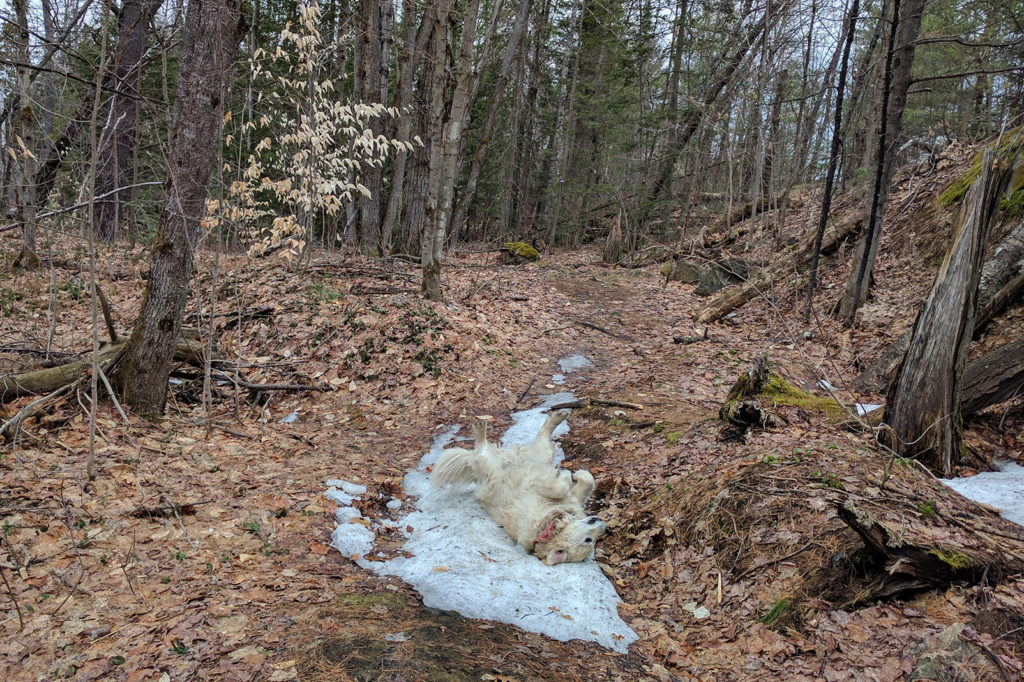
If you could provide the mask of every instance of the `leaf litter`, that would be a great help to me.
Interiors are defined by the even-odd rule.
[[[701,305],[691,285],[665,284],[653,264],[627,270],[602,267],[596,250],[583,249],[517,268],[496,265],[488,254],[459,255],[446,272],[447,304],[426,303],[411,294],[381,295],[358,293],[376,281],[415,282],[416,272],[398,263],[319,257],[302,278],[234,256],[221,256],[222,308],[213,320],[219,353],[243,364],[250,383],[311,383],[319,392],[250,391],[215,382],[211,429],[203,419],[201,379],[180,372],[166,421],[123,424],[110,403],[99,406],[96,481],[84,480],[88,427],[76,400],[66,400],[28,425],[18,442],[3,449],[3,567],[9,586],[0,641],[0,674],[5,678],[135,679],[388,679],[386,670],[402,670],[406,679],[427,679],[441,667],[458,679],[904,679],[925,660],[956,667],[973,679],[1008,679],[1021,674],[1024,580],[1011,574],[989,584],[926,590],[884,602],[857,602],[859,539],[837,519],[835,502],[842,492],[878,500],[877,481],[885,463],[868,438],[806,410],[787,408],[790,425],[726,444],[716,413],[734,379],[766,350],[795,384],[810,390],[823,378],[840,387],[894,338],[930,279],[906,266],[905,246],[882,245],[877,305],[853,333],[823,318],[807,342],[790,321],[795,298],[754,302],[714,328],[706,341],[677,345],[673,337],[705,335],[689,321]],[[559,642],[518,628],[431,611],[403,580],[374,574],[328,547],[338,505],[323,497],[325,478],[342,475],[365,492],[334,488],[351,499],[347,519],[392,519],[415,508],[402,482],[436,435],[436,424],[468,424],[478,413],[495,415],[495,428],[508,428],[512,412],[537,406],[561,359],[579,352],[597,365],[572,387],[576,395],[640,404],[642,411],[594,404],[574,410],[571,431],[563,439],[566,467],[591,469],[598,481],[595,505],[613,531],[598,547],[596,561],[619,594],[618,614],[639,637],[624,656],[581,641]],[[0,328],[8,344],[46,336],[46,310],[47,283],[34,274],[13,273],[7,283],[24,294]],[[134,260],[111,252],[102,283],[122,331],[129,326],[142,294]],[[80,353],[89,307],[60,295],[53,350]],[[896,466],[893,481],[925,492],[940,513],[966,502],[927,483],[917,469]],[[407,529],[377,532],[375,551],[401,558]],[[57,281],[76,276],[72,245],[54,245]],[[1011,455],[1015,444],[993,431],[979,431],[971,441]],[[901,521],[917,533],[932,528],[921,510],[908,509]],[[823,269],[823,298],[843,279],[842,266]],[[32,367],[22,354],[3,353],[4,372]],[[210,326],[209,312],[192,302],[187,319]],[[199,285],[210,284],[210,259],[200,253]],[[1017,408],[999,417],[1012,428],[1024,417]],[[613,336],[575,323],[588,320]]]

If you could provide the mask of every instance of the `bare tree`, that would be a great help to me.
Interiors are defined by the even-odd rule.
[[[867,299],[879,246],[884,218],[888,204],[890,184],[894,169],[895,153],[902,130],[903,114],[911,81],[911,70],[914,60],[915,46],[922,19],[924,0],[893,0],[893,19],[882,91],[882,104],[879,115],[874,187],[869,198],[868,220],[854,255],[853,266],[838,311],[839,317],[848,324],[852,323],[856,311]]]
[[[96,202],[96,237],[107,241],[119,238],[126,219],[125,208],[128,191],[119,189],[130,184],[136,134],[136,127],[142,59],[150,24],[163,0],[124,0],[117,14],[118,43],[112,59],[115,93],[107,122],[102,135],[96,186],[96,194],[108,196]]]
[[[220,138],[227,82],[239,44],[246,31],[246,18],[242,0],[190,0],[186,12],[183,43],[178,70],[178,82],[171,132],[167,193],[159,228],[152,247],[150,275],[141,309],[125,347],[118,373],[123,399],[141,414],[153,416],[161,414],[165,405],[170,365],[181,324],[193,270],[193,255],[200,219],[204,214],[211,167]]]

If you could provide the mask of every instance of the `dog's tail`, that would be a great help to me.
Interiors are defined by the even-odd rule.
[[[488,468],[489,458],[487,436],[487,422],[481,419],[474,423],[473,429],[475,442],[473,451],[460,448],[454,448],[443,451],[432,471],[431,483],[434,488],[444,488],[481,481],[490,473]]]
[[[477,478],[474,473],[473,461],[476,455],[473,451],[460,448],[454,448],[443,451],[440,457],[432,469],[431,486],[435,488],[446,488],[476,482]]]

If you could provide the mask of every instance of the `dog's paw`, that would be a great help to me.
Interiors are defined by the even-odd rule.
[[[590,485],[594,485],[595,479],[589,471],[585,470],[577,470],[572,473],[572,478],[573,482],[579,483],[581,482]]]

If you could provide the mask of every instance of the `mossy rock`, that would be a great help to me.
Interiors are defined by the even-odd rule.
[[[540,256],[539,251],[530,245],[523,242],[507,242],[502,245],[502,250],[507,260],[516,263],[530,262],[539,260]]]
[[[740,259],[731,258],[715,264],[706,271],[703,271],[700,275],[695,293],[702,296],[707,296],[729,286],[743,282],[749,274],[749,267],[747,263]]]
[[[675,262],[668,262],[664,264],[661,271],[668,281],[677,281],[686,284],[696,284],[700,279],[703,271],[700,267],[684,261]]]

